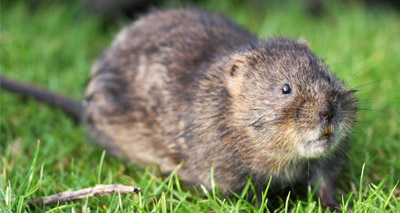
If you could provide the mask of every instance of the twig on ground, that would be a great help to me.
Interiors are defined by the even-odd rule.
[[[117,184],[113,184],[109,185],[97,185],[94,187],[87,188],[75,191],[70,190],[53,195],[36,198],[30,198],[31,204],[32,205],[42,206],[55,204],[82,199],[85,199],[89,197],[97,196],[112,195],[116,193],[125,194],[131,194],[139,192],[141,188],[134,186],[128,186]]]

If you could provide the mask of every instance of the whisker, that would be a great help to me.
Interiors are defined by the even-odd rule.
[[[257,122],[263,117],[266,115],[267,111],[266,111],[263,113],[254,120],[249,124],[248,125],[248,126],[252,126],[253,125]]]
[[[380,113],[384,114],[389,115],[390,113],[386,111],[379,110],[368,108],[359,108],[359,111],[371,111]]]
[[[390,82],[391,82],[395,79],[391,78],[387,77],[389,78],[385,78],[373,81],[363,84],[356,86],[353,88],[358,88],[370,85],[377,83]]]
[[[356,89],[367,86],[374,84],[384,82],[381,80],[378,80],[374,81],[363,84],[353,87],[353,89]]]

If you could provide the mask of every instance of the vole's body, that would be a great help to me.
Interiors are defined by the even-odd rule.
[[[247,182],[247,177],[251,177],[258,193],[265,189],[268,180],[272,176],[272,188],[307,182],[315,186],[321,180],[318,190],[323,206],[335,206],[333,183],[344,161],[342,153],[346,146],[345,139],[353,124],[356,111],[355,100],[351,91],[342,84],[310,50],[306,44],[281,38],[267,41],[258,41],[255,36],[226,19],[214,14],[192,10],[179,9],[152,13],[143,17],[121,32],[111,46],[93,67],[84,102],[84,121],[91,135],[114,153],[125,156],[134,161],[143,164],[155,163],[160,165],[161,170],[167,174],[183,162],[183,166],[179,171],[181,178],[190,183],[211,187],[210,170],[214,165],[214,176],[222,194],[228,194],[230,190],[238,192]]]
[[[98,62],[94,65],[86,94],[86,99],[88,106],[85,115],[89,128],[95,130],[93,136],[97,139],[102,141],[114,151],[120,150],[129,158],[146,163],[154,162],[160,164],[162,170],[166,172],[171,171],[183,160],[193,153],[188,149],[195,144],[195,139],[187,140],[195,115],[193,111],[196,100],[194,96],[199,95],[198,83],[207,68],[217,55],[225,51],[231,51],[236,47],[256,41],[256,38],[244,30],[214,14],[205,14],[192,10],[173,10],[164,12],[157,12],[142,18],[119,33],[111,47]],[[211,167],[207,165],[208,174]],[[211,131],[204,134],[215,134]],[[99,138],[97,132],[101,133]],[[201,161],[205,160],[203,155]]]

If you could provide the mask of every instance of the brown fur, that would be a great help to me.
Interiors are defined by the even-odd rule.
[[[114,153],[125,156],[134,161],[143,164],[157,163],[164,173],[169,173],[183,161],[183,167],[178,171],[182,179],[193,184],[211,187],[210,169],[214,166],[214,175],[222,193],[227,194],[231,191],[240,191],[247,181],[247,177],[252,177],[258,194],[262,192],[271,176],[273,188],[309,181],[313,186],[322,178],[320,193],[324,206],[334,206],[334,181],[344,161],[340,151],[346,149],[346,135],[350,132],[356,111],[356,101],[351,90],[344,86],[310,50],[307,43],[288,40],[283,38],[264,41],[259,41],[247,31],[218,15],[195,10],[177,9],[151,13],[143,17],[122,31],[111,46],[93,67],[89,84],[86,93],[85,122],[92,136]],[[332,126],[335,140],[319,145],[310,138],[317,139],[328,123]],[[292,90],[290,95],[282,94],[282,86],[289,83]],[[320,118],[322,112],[329,114],[329,121]]]

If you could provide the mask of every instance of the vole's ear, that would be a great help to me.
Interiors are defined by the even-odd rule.
[[[227,73],[228,74],[232,77],[236,77],[241,75],[244,69],[243,69],[245,66],[245,58],[242,57],[244,56],[234,56],[231,61],[232,62],[228,63],[225,69]]]
[[[228,90],[232,96],[234,96],[239,95],[239,91],[240,92],[244,82],[245,82],[245,76],[248,69],[247,64],[245,60],[247,60],[242,56],[238,56],[240,57],[235,57],[231,58],[230,62],[225,65],[226,81]]]
[[[244,99],[247,99],[243,95],[243,90],[246,85],[246,76],[248,72],[248,64],[245,57],[242,55],[234,55],[226,65],[225,63],[225,76],[224,81],[225,88],[230,97],[234,100],[237,100],[232,102],[232,108],[238,108],[237,111],[240,112],[245,108],[244,103],[245,103]],[[235,114],[234,112],[234,116],[240,115],[241,113]]]
[[[234,63],[233,62],[230,66],[230,67],[229,71],[228,69],[230,76],[234,77],[237,76],[239,71],[240,67],[242,67],[243,63],[242,61],[238,61]]]

